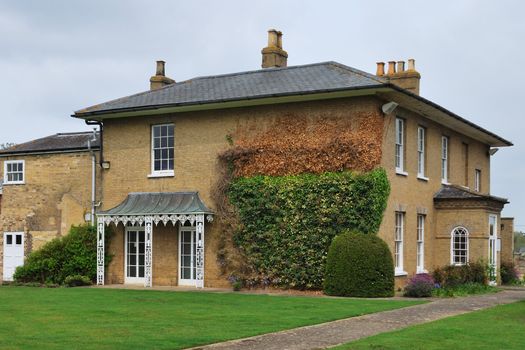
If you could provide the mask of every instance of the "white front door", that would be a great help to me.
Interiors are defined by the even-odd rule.
[[[196,286],[196,252],[197,244],[195,227],[184,226],[180,226],[179,231],[179,285],[186,286]]]
[[[17,267],[23,265],[24,261],[24,232],[4,232],[3,243],[4,246],[3,251],[3,281],[12,281],[14,272]]]
[[[125,283],[132,284],[143,284],[145,281],[145,228],[127,227],[126,229],[125,252]]]
[[[488,261],[489,265],[489,280],[490,284],[496,284],[497,272],[497,215],[489,215],[489,257]]]

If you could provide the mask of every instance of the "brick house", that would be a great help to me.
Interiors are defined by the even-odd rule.
[[[219,179],[218,156],[231,147],[231,140],[276,140],[288,126],[301,122],[300,136],[307,141],[315,139],[325,120],[329,120],[358,135],[360,154],[356,161],[382,167],[387,171],[391,191],[378,235],[386,241],[393,253],[397,285],[402,285],[408,276],[448,264],[462,264],[483,259],[498,268],[502,251],[512,250],[512,219],[502,219],[499,214],[508,200],[490,195],[490,158],[498,148],[512,145],[509,141],[451,112],[419,95],[420,74],[415,70],[414,61],[389,62],[385,73],[385,64],[380,62],[374,75],[334,62],[287,67],[287,53],[283,50],[281,33],[270,29],[267,46],[262,51],[262,70],[203,77],[177,82],[165,76],[164,62],[158,60],[156,74],[151,77],[149,91],[103,103],[77,111],[72,116],[100,126],[102,140],[99,161],[101,188],[96,200],[102,204],[97,214],[99,250],[98,283],[142,283],[146,285],[190,285],[200,287],[224,287],[229,284],[217,263],[217,250],[220,244],[213,197],[213,186]],[[108,247],[104,246],[104,233],[108,225],[115,225],[115,233]],[[114,256],[108,268],[104,269],[103,250],[107,250]],[[252,166],[255,170],[260,165],[255,157]]]
[[[60,133],[14,146],[8,149],[0,151],[0,171],[3,184],[0,194],[0,224],[2,231],[0,238],[0,268],[3,280],[11,280],[15,268],[22,264],[25,256],[45,243],[54,238],[67,233],[71,225],[85,222],[92,210],[93,180],[100,185],[100,181],[93,177],[93,158],[99,153],[99,142],[98,133],[86,132],[77,133]]]

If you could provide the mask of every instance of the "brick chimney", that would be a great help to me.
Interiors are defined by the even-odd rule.
[[[415,59],[409,59],[407,69],[405,69],[405,61],[388,61],[388,68],[385,74],[385,62],[377,62],[377,70],[376,75],[387,79],[389,82],[414,93],[415,94],[419,95],[420,81],[421,77],[420,73],[415,70]]]
[[[175,80],[169,78],[165,76],[165,62],[160,60],[156,62],[156,74],[150,78],[150,90],[155,90],[171,84],[175,84]]]
[[[272,29],[268,30],[268,46],[262,49],[262,68],[283,67],[287,67],[287,59],[288,55],[287,52],[282,49],[282,32]]]

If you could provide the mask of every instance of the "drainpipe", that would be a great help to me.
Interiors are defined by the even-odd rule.
[[[95,199],[96,187],[96,156],[94,151],[92,150],[91,143],[92,142],[96,141],[96,130],[94,129],[93,135],[93,139],[89,140],[88,141],[88,147],[92,160],[91,186],[91,212],[90,221],[93,226],[95,222],[94,220],[95,214],[95,203],[96,197]]]

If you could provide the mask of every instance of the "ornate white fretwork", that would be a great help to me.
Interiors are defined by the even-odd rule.
[[[145,223],[145,278],[144,287],[152,287],[152,226],[153,220],[151,216],[146,216],[144,221]]]
[[[104,262],[105,258],[104,245],[105,228],[104,217],[98,217],[97,220],[97,285],[104,285]]]
[[[117,225],[122,222],[125,226],[129,223],[133,225],[141,225],[145,222],[147,217],[150,217],[153,223],[157,226],[161,221],[165,225],[170,221],[174,226],[178,221],[182,224],[189,222],[192,226],[197,221],[197,217],[202,217],[202,222],[204,222],[204,214],[157,214],[153,215],[132,215],[128,216],[114,215],[99,215],[99,217],[104,217],[106,223],[113,223]],[[211,214],[207,214],[206,218],[209,223],[213,220],[213,216]]]
[[[201,214],[196,216],[196,239],[197,243],[196,252],[196,288],[204,288],[204,215]]]

